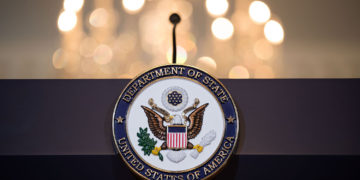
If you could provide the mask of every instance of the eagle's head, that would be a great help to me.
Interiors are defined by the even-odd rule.
[[[173,116],[172,122],[171,120],[171,124],[178,125],[183,125],[183,121],[180,115],[176,114]]]

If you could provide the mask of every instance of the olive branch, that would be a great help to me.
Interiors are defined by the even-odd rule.
[[[139,146],[142,146],[142,150],[144,151],[144,155],[150,156],[150,153],[151,155],[153,149],[154,149],[157,142],[157,141],[152,138],[150,138],[150,134],[147,132],[147,128],[142,129],[140,126],[139,130],[138,134],[137,132]],[[159,158],[162,162],[163,161],[163,157],[161,153],[159,152],[158,151]]]

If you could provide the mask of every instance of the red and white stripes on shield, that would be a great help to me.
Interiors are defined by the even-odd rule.
[[[167,147],[170,149],[185,149],[187,146],[187,130],[186,126],[171,126],[171,125],[167,127]]]

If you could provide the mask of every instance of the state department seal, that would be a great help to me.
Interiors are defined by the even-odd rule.
[[[237,111],[231,96],[224,86],[216,79],[205,72],[193,67],[182,65],[166,65],[151,69],[132,80],[120,95],[115,107],[112,121],[114,142],[117,152],[131,169],[137,174],[144,178],[151,179],[169,179],[173,180],[180,179],[205,179],[217,173],[229,159],[236,145],[239,127]]]

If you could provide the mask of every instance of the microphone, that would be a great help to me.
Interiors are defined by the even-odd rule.
[[[175,64],[176,64],[176,37],[175,30],[176,26],[181,20],[180,16],[176,13],[173,13],[169,18],[170,22],[174,25],[173,28],[173,54],[172,63]]]

